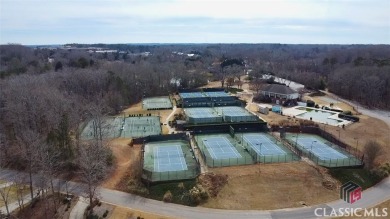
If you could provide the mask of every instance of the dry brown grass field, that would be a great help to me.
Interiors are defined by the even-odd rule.
[[[143,218],[146,219],[173,219],[173,217],[169,217],[161,215],[154,214],[146,212],[130,209],[131,208],[117,207],[113,206],[113,210],[110,216],[108,217],[111,219],[137,219],[137,217]]]
[[[266,164],[242,166],[209,169],[212,173],[228,175],[228,182],[222,189],[216,197],[212,198],[202,205],[203,207],[244,210],[249,209],[261,209],[265,210],[296,207],[301,207],[304,205],[313,205],[338,199],[338,182],[334,181],[334,189],[328,189],[322,184],[330,177],[323,168],[316,168],[302,161],[301,162],[274,164]]]

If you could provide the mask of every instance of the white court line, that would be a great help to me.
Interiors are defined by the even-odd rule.
[[[241,156],[236,150],[232,144],[229,142],[231,141],[229,141],[225,138],[223,138],[224,142],[228,144],[227,145],[231,146],[229,147],[234,153],[236,155],[239,157],[241,157]]]
[[[280,148],[268,138],[264,136],[258,135],[249,135],[252,136],[258,137],[263,140],[265,141],[263,142],[258,139],[250,139],[246,137],[248,136],[244,136],[244,140],[250,143],[252,148],[255,149],[256,153],[257,151],[259,155],[262,155],[265,156],[270,154],[261,153],[259,150],[263,151],[263,145],[266,152],[267,151],[271,151],[280,152],[278,153],[271,153],[274,155],[286,154],[287,153]],[[260,148],[255,147],[256,143],[257,143],[256,140],[258,140],[260,144],[261,142]],[[267,144],[264,144],[265,143]],[[269,147],[271,148],[268,148]]]

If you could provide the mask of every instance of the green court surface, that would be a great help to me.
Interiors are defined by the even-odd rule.
[[[190,179],[197,177],[199,170],[199,166],[192,151],[188,142],[183,140],[171,140],[169,141],[165,141],[151,142],[146,144],[144,150],[143,177],[145,179],[152,182],[165,181],[175,180]]]
[[[287,133],[286,138],[289,143],[294,146],[299,150],[306,156],[319,165],[327,167],[336,167],[353,166],[357,166],[362,165],[362,161],[351,154],[339,146],[332,143],[321,137],[316,135],[306,134],[299,134]]]
[[[209,135],[196,135],[195,138],[197,144],[201,151],[203,158],[209,167],[216,167],[229,166],[240,165],[253,164],[254,161],[250,154],[241,146],[228,134],[211,134]]]
[[[124,119],[124,123],[122,127],[123,129],[121,133],[121,137],[128,138],[136,138],[148,136],[153,135],[159,135],[161,134],[161,130],[160,117],[156,116],[146,116],[144,117],[127,117]]]
[[[147,98],[143,99],[142,104],[143,109],[149,110],[164,109],[172,109],[172,105],[171,101],[169,97],[149,97],[151,98]]]
[[[80,134],[80,138],[84,140],[89,140],[93,139],[97,137],[99,138],[106,139],[116,138],[120,137],[120,130],[123,124],[123,117],[103,117],[105,118],[101,118],[90,120],[89,122],[85,123]]]
[[[278,141],[272,136],[266,133],[235,133],[234,138],[243,145],[257,162],[266,163],[275,163],[297,161],[301,159],[296,155],[279,141]]]

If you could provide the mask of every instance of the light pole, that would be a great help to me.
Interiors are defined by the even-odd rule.
[[[311,144],[310,155],[314,154],[313,153],[312,151],[313,147],[313,144],[317,142],[318,141],[313,141]],[[312,157],[311,155],[310,157]]]
[[[338,131],[339,135],[338,139],[340,142],[340,129],[339,129],[335,131]]]
[[[356,149],[358,149],[358,138],[357,137],[353,138],[356,140]]]
[[[261,154],[262,156],[261,149],[262,143],[258,144],[255,145],[259,145],[259,153],[260,159],[258,160],[261,160]],[[259,162],[260,164],[260,161]]]

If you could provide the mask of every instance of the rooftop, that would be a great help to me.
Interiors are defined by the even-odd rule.
[[[261,91],[273,93],[282,94],[288,95],[286,94],[292,94],[297,93],[297,92],[290,88],[284,85],[276,84],[271,84],[265,87],[266,88],[261,89]]]

